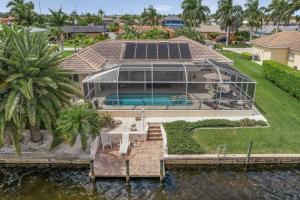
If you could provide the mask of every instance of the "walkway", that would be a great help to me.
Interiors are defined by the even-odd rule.
[[[108,147],[103,153],[101,145],[99,148],[94,162],[94,171],[96,177],[125,177],[126,175],[125,162],[128,158],[129,162],[130,177],[160,177],[160,160],[163,159],[163,144],[161,140],[147,140],[149,141],[139,143],[139,146],[132,147],[128,157],[123,157],[119,156],[118,147],[114,147],[113,149],[108,149]]]
[[[225,48],[227,47],[223,48],[223,50],[231,51],[236,53],[240,53],[238,54],[245,52],[251,53],[251,51],[252,53],[251,48]]]

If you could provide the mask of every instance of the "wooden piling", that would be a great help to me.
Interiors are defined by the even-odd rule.
[[[91,179],[94,184],[95,182],[95,178],[94,165],[94,160],[92,159],[91,158],[90,163],[91,175]]]
[[[162,183],[164,179],[164,160],[160,160],[160,183]]]
[[[130,172],[129,165],[129,161],[128,158],[125,162],[126,170],[126,184],[129,184],[130,178]]]
[[[246,166],[245,167],[247,168],[251,155],[252,151],[253,143],[253,141],[250,141],[248,148],[247,156],[246,161]]]

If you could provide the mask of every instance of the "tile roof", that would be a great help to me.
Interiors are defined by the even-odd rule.
[[[196,28],[198,31],[206,33],[215,33],[213,32],[222,33],[226,33],[226,31],[222,30],[220,26],[218,25],[213,25],[201,24],[200,26]]]
[[[292,31],[290,32],[281,32],[271,35],[256,39],[251,42],[253,44],[271,48],[285,48],[296,49],[300,50],[300,32]]]
[[[158,43],[163,41],[161,40],[105,40],[107,41],[100,42],[84,49],[73,55],[65,59],[60,65],[62,67],[66,69],[70,69],[79,74],[87,74],[96,72],[101,71],[103,67],[107,62],[112,63],[119,63],[123,62],[123,58],[122,58],[125,45],[126,42],[147,43]],[[225,63],[232,63],[232,60],[225,57],[219,53],[195,41],[189,39],[185,37],[179,37],[168,40],[164,40],[173,43],[188,43],[189,45],[193,61],[200,61],[205,59],[209,59]]]

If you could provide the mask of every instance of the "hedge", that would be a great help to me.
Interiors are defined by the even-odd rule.
[[[227,127],[250,127],[263,126],[267,126],[266,122],[259,120],[258,121],[251,119],[246,118],[238,121],[234,121],[221,119],[217,119],[205,120],[194,122],[178,121],[169,123],[165,123],[164,126],[167,136],[168,144],[168,148],[169,154],[201,154],[205,153],[205,149],[198,143],[193,139],[192,134],[195,129],[200,128],[207,128],[212,127],[210,128]]]
[[[287,92],[291,95],[294,96],[300,100],[300,71],[295,70],[291,68],[290,67],[279,63],[275,61],[264,61],[262,67],[262,73],[265,78],[274,83],[279,87]]]

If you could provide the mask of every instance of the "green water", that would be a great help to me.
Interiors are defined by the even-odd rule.
[[[57,199],[61,200],[104,199],[165,199],[188,200],[199,199],[210,200],[229,199],[227,200],[266,199],[300,199],[300,168],[290,169],[252,170],[245,173],[241,170],[199,169],[173,169],[167,170],[167,175],[163,186],[160,186],[159,181],[155,179],[134,179],[130,181],[130,186],[126,186],[124,179],[100,179],[96,181],[95,188],[88,177],[88,169],[70,169],[8,168],[1,168],[0,173],[0,200],[24,200],[52,200]]]

